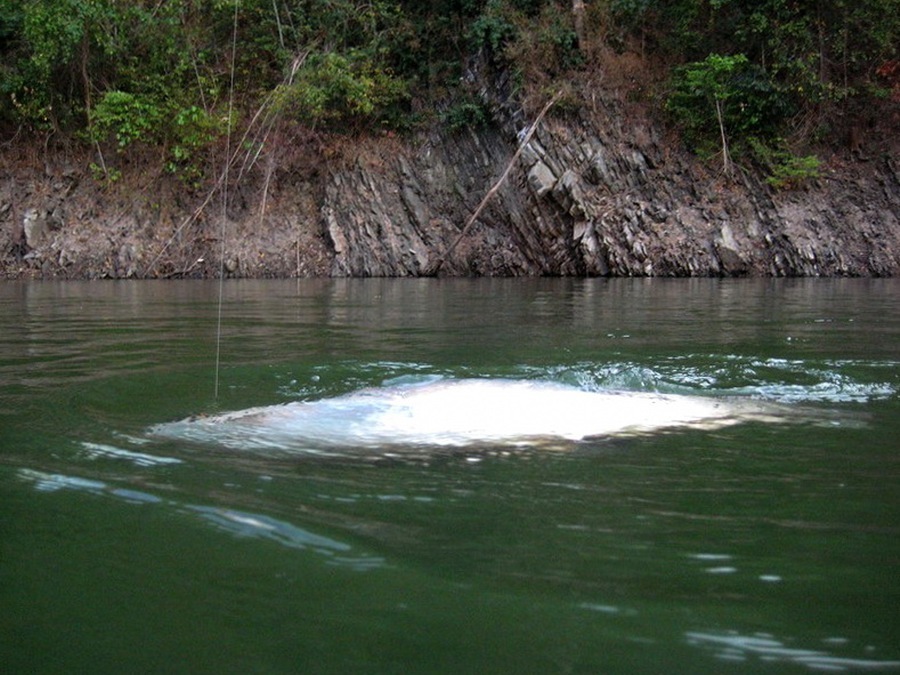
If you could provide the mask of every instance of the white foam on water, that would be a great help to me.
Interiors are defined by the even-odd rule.
[[[328,454],[328,449],[398,446],[462,447],[477,444],[537,445],[555,440],[573,442],[595,437],[643,434],[678,428],[718,428],[752,419],[775,422],[785,417],[774,408],[763,403],[696,396],[624,391],[592,391],[552,382],[523,380],[461,379],[365,389],[337,397],[258,408],[156,425],[149,430],[152,437],[208,444],[239,450],[300,450]]]
[[[606,364],[583,363],[551,369],[551,375],[589,388],[606,387],[660,391],[671,393],[690,393],[698,391],[747,397],[780,403],[829,404],[861,403],[891,398],[897,395],[897,387],[891,381],[896,370],[895,362],[863,362],[843,360],[813,362],[780,358],[760,358],[735,354],[725,355],[689,354],[665,358],[653,364],[626,361]]]

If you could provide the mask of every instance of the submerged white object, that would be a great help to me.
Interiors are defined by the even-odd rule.
[[[391,446],[422,446],[461,447],[479,444],[530,445],[556,440],[577,441],[595,437],[640,434],[680,427],[715,428],[767,415],[762,405],[695,396],[617,391],[588,391],[552,382],[485,379],[465,379],[366,389],[333,398],[256,408],[157,425],[150,430],[153,436],[239,449],[298,450],[367,449]]]

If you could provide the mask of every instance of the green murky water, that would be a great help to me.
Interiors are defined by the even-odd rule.
[[[539,673],[900,672],[900,283],[892,281],[329,280],[225,283],[218,400],[213,399],[218,286],[204,283],[8,283],[0,286],[0,669],[10,673],[234,672],[239,673]],[[334,456],[227,448],[152,437],[151,426],[185,417],[297,401],[316,401],[386,384],[462,378],[547,380],[593,391],[621,390],[756,401],[779,406],[783,420],[568,443],[563,447],[424,447],[400,454],[374,449]]]

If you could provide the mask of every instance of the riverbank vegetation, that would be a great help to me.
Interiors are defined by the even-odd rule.
[[[437,120],[455,128],[485,123],[490,117],[469,76],[476,61],[507,69],[521,92],[573,91],[559,104],[574,110],[605,67],[604,55],[635,53],[654,75],[653,86],[635,88],[649,105],[667,118],[693,151],[730,171],[735,161],[751,161],[768,169],[772,184],[786,185],[814,174],[818,165],[811,150],[824,144],[846,143],[853,149],[879,115],[895,115],[900,101],[900,0],[437,0],[428,3],[400,0],[13,0],[0,6],[0,127],[4,137],[83,144],[95,154],[94,171],[101,180],[116,180],[122,158],[150,148],[167,171],[189,182],[201,181],[211,151],[231,131],[241,131],[249,152],[265,141],[266,133],[246,134],[247,130],[287,126],[315,136],[402,133]]]

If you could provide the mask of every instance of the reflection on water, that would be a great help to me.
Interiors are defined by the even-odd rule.
[[[85,441],[81,443],[85,456],[92,459],[102,459],[124,460],[130,462],[136,466],[147,467],[170,464],[179,464],[183,461],[177,458],[154,455],[123,449],[107,444],[94,443]]]
[[[900,661],[840,657],[821,650],[808,649],[788,646],[783,642],[768,634],[742,635],[733,631],[723,634],[696,632],[688,632],[685,636],[689,644],[711,649],[720,660],[732,662],[744,662],[751,658],[755,658],[767,663],[780,663],[797,664],[815,671],[840,672],[859,672],[892,671],[900,669]],[[833,644],[846,644],[848,640],[841,638],[830,638],[826,640]],[[875,651],[873,647],[867,651]]]
[[[270,540],[292,548],[303,549],[310,549],[329,558],[329,563],[346,567],[359,571],[365,571],[380,567],[385,563],[381,557],[351,555],[353,550],[351,546],[332,539],[317,535],[283,521],[259,514],[254,514],[213,507],[188,506],[190,510],[194,511],[225,531],[240,537],[249,537]]]
[[[110,496],[134,504],[146,504],[163,505],[181,512],[192,513],[230,534],[240,537],[258,538],[296,549],[306,549],[328,557],[330,563],[359,571],[365,571],[382,566],[385,562],[381,557],[355,554],[352,546],[330,538],[315,534],[284,521],[266,515],[243,512],[226,508],[177,503],[143,491],[113,486],[105,482],[67,475],[46,473],[29,469],[20,469],[17,476],[22,480],[33,482],[38,492],[54,492],[62,490],[77,490],[101,496]]]

